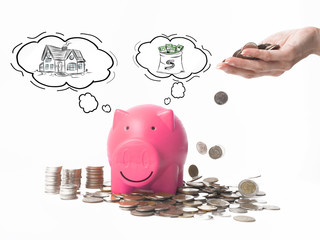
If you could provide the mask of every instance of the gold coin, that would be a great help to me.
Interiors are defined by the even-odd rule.
[[[238,184],[238,189],[239,191],[242,195],[247,197],[256,196],[256,195],[259,191],[259,187],[258,186],[253,180],[245,179]]]

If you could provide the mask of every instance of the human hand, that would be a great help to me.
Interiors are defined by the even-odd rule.
[[[242,51],[242,55],[245,55],[251,57],[259,58],[261,60],[251,60],[233,57],[225,59],[224,62],[218,64],[217,68],[231,74],[239,75],[246,78],[251,78],[263,76],[279,76],[294,66],[298,62],[311,54],[315,54],[320,55],[320,29],[313,27],[304,27],[306,28],[284,31],[277,33],[265,39],[262,43],[268,43],[281,45],[279,50],[272,50],[268,51],[251,48],[247,48]]]

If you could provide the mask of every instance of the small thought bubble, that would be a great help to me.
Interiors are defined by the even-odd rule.
[[[168,97],[164,99],[164,103],[165,105],[169,105],[171,103],[171,99],[172,98]]]
[[[82,110],[86,113],[88,113],[92,112],[96,110],[98,106],[98,102],[95,97],[91,93],[87,92],[88,93],[82,94],[79,97],[79,105]]]
[[[111,111],[111,106],[108,104],[102,106],[102,110],[107,113],[110,113]]]
[[[185,96],[185,92],[186,90],[183,83],[181,82],[175,82],[172,86],[171,91],[171,95],[175,98],[183,98]]]

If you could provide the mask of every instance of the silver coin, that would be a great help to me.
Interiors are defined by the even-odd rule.
[[[256,193],[256,196],[265,196],[267,194],[265,192],[261,191],[260,191]]]
[[[246,209],[240,208],[229,208],[229,211],[235,213],[247,213],[248,211]]]
[[[195,188],[183,188],[182,191],[182,193],[189,195],[195,195],[199,193],[199,189]]]
[[[231,214],[226,212],[212,212],[212,215],[222,217],[231,217]]]
[[[210,205],[222,208],[227,208],[230,204],[229,202],[221,199],[209,199],[208,198],[207,203]]]
[[[280,207],[273,205],[262,205],[263,209],[270,210],[280,210]]]
[[[99,197],[102,198],[107,197],[110,195],[106,192],[98,191],[94,193],[93,192],[93,197]]]
[[[223,156],[223,152],[221,147],[217,145],[212,147],[209,150],[209,156],[213,159],[218,159]]]
[[[199,171],[198,170],[197,166],[195,165],[190,165],[188,170],[190,177],[193,177],[191,178],[198,176]]]
[[[209,220],[213,219],[213,216],[209,214],[195,214],[194,217],[195,218],[202,220]]]
[[[194,207],[183,207],[182,210],[184,213],[194,213],[198,212],[199,209]]]
[[[202,182],[194,182],[188,181],[186,184],[189,186],[193,187],[200,188],[204,186],[204,183]]]
[[[83,202],[88,203],[98,203],[103,202],[103,199],[102,198],[94,197],[84,197],[82,200]]]
[[[225,104],[228,100],[228,96],[225,92],[221,91],[219,92],[217,92],[214,97],[215,102],[219,105],[221,105]]]
[[[207,177],[209,178],[206,178],[202,181],[205,183],[209,183],[209,185],[211,185],[217,182],[218,182],[219,179],[215,177]]]
[[[131,210],[131,214],[134,216],[142,216],[140,217],[150,216],[154,215],[154,212],[152,211],[145,211]]]
[[[244,203],[253,203],[258,201],[255,199],[245,198],[241,198],[234,201],[237,203],[241,203],[239,204]]]
[[[244,216],[240,215],[242,216],[234,216],[233,219],[237,221],[244,222],[253,222],[256,220],[252,217],[248,216]]]
[[[199,210],[209,212],[209,211],[213,211],[217,210],[217,207],[216,206],[203,204],[204,205],[198,206],[198,208]]]
[[[201,142],[197,142],[196,147],[197,151],[201,154],[203,155],[207,153],[207,145],[205,143]]]
[[[262,208],[257,205],[250,203],[243,203],[239,205],[241,206],[240,207],[244,209],[251,210],[259,210]]]
[[[194,198],[194,201],[205,202],[206,202],[206,197],[202,196],[198,196]]]
[[[239,208],[240,206],[240,204],[236,203],[231,204],[229,205],[229,209]]]

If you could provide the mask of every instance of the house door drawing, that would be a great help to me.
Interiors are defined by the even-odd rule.
[[[60,62],[58,62],[58,70],[57,68],[58,71],[56,72],[62,72],[62,63]]]

